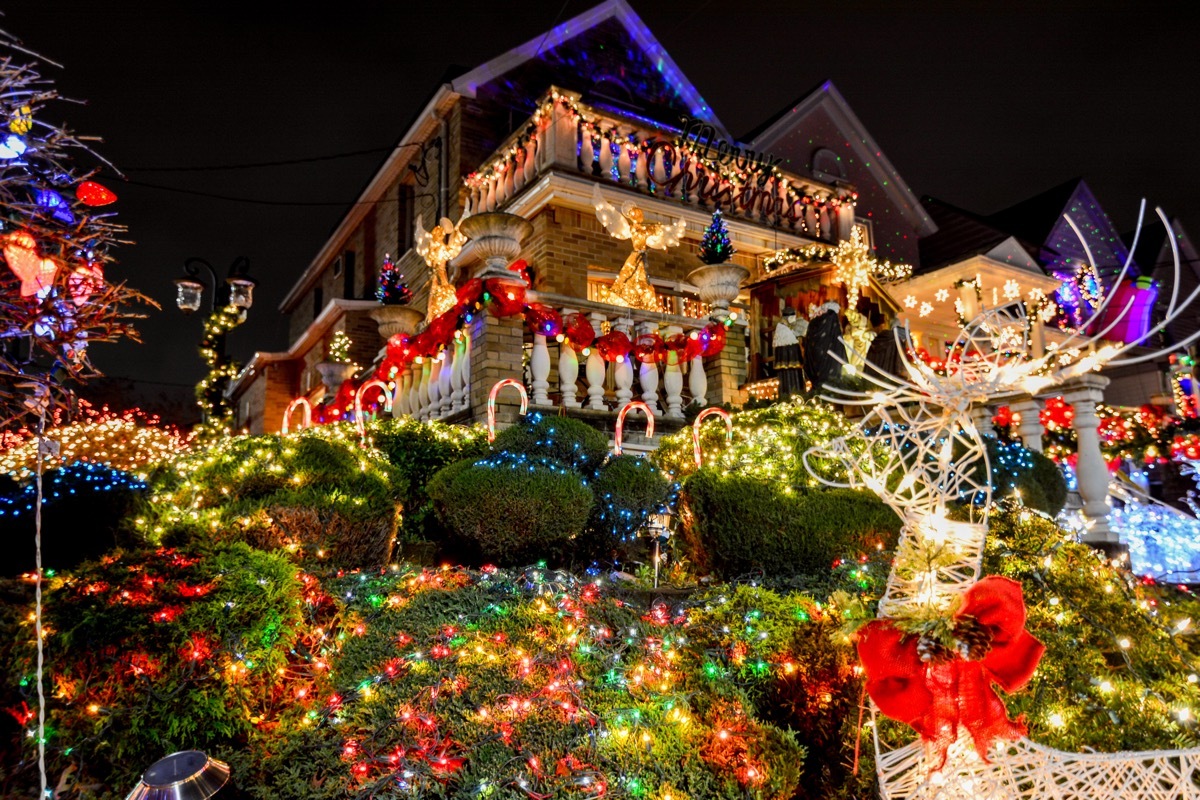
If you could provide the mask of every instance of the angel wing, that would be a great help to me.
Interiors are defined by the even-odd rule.
[[[646,243],[649,248],[660,250],[665,250],[679,244],[686,229],[686,221],[680,217],[671,224],[663,224],[660,232],[652,234],[646,238]]]
[[[593,193],[593,205],[598,219],[611,236],[617,239],[630,239],[632,234],[627,219],[610,203],[604,198],[597,183]]]
[[[414,224],[414,229],[415,251],[424,259],[429,252],[433,241],[431,234],[425,229],[423,221],[423,215],[418,215]]]

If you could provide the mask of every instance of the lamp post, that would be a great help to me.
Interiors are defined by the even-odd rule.
[[[253,290],[257,282],[248,276],[249,260],[244,256],[239,256],[231,263],[224,281],[218,281],[216,270],[206,259],[195,257],[186,258],[183,269],[186,276],[176,279],[177,294],[176,301],[180,310],[187,314],[198,311],[207,285],[201,278],[201,267],[208,272],[214,291],[210,299],[210,313],[205,323],[199,351],[210,371],[196,387],[197,399],[205,423],[227,418],[231,412],[224,393],[237,371],[226,352],[226,338],[228,333],[243,322],[253,301]]]

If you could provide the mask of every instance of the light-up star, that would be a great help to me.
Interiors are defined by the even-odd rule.
[[[910,265],[879,261],[872,255],[870,246],[859,227],[854,225],[851,230],[850,238],[842,241],[835,247],[824,245],[815,245],[805,248],[800,252],[807,258],[825,258],[835,267],[833,281],[846,287],[846,308],[854,308],[861,290],[868,285],[871,277],[884,282],[903,280],[911,276],[912,270]]]
[[[935,297],[938,302],[944,302],[948,299],[949,295],[949,291],[944,288],[939,290],[935,293]]]
[[[928,302],[924,302],[920,304],[919,315],[921,317],[925,317],[932,313],[934,309],[932,305]]]
[[[906,308],[912,309],[917,306],[917,298],[913,295],[908,295],[903,301]]]

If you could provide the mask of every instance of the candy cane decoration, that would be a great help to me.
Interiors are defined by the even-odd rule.
[[[731,416],[729,412],[719,407],[714,406],[706,408],[699,412],[693,424],[692,434],[694,446],[694,457],[696,468],[699,469],[702,465],[702,455],[700,441],[700,428],[703,420],[710,416],[718,416],[725,421],[727,444],[731,444],[733,435],[733,425]]]
[[[355,392],[354,405],[356,427],[360,437],[365,437],[365,425],[362,400],[367,389],[377,387],[382,390],[385,401],[385,411],[391,412],[392,398],[387,384],[378,379],[373,379],[363,383]]]
[[[647,438],[654,437],[654,415],[648,404],[642,401],[632,401],[621,408],[617,420],[615,430],[615,440],[614,455],[621,455],[625,417],[630,410],[637,409],[642,410],[647,418],[646,434]]]
[[[282,423],[281,434],[287,434],[289,431],[289,424],[290,418],[295,409],[299,406],[303,408],[302,423],[300,430],[310,427],[312,423],[312,403],[305,397],[298,397],[287,406]]]
[[[496,407],[496,398],[500,390],[508,386],[512,386],[519,392],[521,401],[520,406],[520,415],[526,415],[528,408],[528,394],[523,384],[516,379],[508,378],[499,381],[493,386],[489,394],[487,406],[487,427],[489,444],[495,440]]]

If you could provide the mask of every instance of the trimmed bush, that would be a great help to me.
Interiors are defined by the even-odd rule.
[[[426,487],[438,471],[459,460],[484,457],[489,452],[485,429],[481,426],[466,427],[433,421],[421,422],[406,417],[378,421],[369,427],[373,443],[392,465],[396,474],[402,479],[400,497],[403,508],[399,539],[402,545],[436,541],[442,535]]]
[[[632,539],[650,515],[664,509],[673,499],[675,492],[673,485],[662,471],[651,462],[638,456],[623,455],[610,458],[601,468],[591,485],[595,498],[588,524],[589,533],[607,547],[617,546]]]
[[[834,561],[876,548],[878,544],[891,547],[900,528],[900,519],[874,495],[861,490],[837,489],[799,494],[781,493],[771,484],[740,475],[725,476],[704,468],[689,477],[682,488],[685,507],[683,539],[685,554],[699,570],[731,578],[756,570],[779,576],[803,575],[820,577],[828,572]]]
[[[262,549],[284,548],[301,560],[347,568],[377,566],[390,563],[404,483],[378,451],[360,449],[351,425],[344,430],[329,430],[284,437],[271,435],[230,439],[183,460],[155,480],[154,493],[139,521],[139,529],[151,543],[179,544],[195,540],[245,541]]]
[[[991,472],[991,485],[994,500],[999,500],[1012,495],[1014,490],[1018,491],[1025,505],[1055,517],[1061,510],[1067,495],[1067,485],[1061,470],[1052,460],[1040,453],[1026,449],[1019,443],[1004,443],[992,438],[987,438],[987,454]],[[983,470],[982,462],[975,469]]]
[[[97,464],[84,462],[49,470],[43,474],[44,503],[42,513],[43,567],[58,570],[74,566],[86,559],[99,557],[120,543],[126,519],[146,489],[146,484],[130,473]],[[0,475],[0,540],[10,543],[8,556],[0,567],[0,574],[11,575],[35,571],[35,478],[31,476],[20,479]]]
[[[558,461],[590,478],[604,461],[609,452],[609,441],[605,435],[583,422],[569,417],[548,416],[535,412],[528,415],[516,424],[498,434],[493,446],[493,451],[499,453],[523,454],[532,459],[541,458]]]
[[[484,560],[502,565],[527,563],[564,553],[567,544],[583,532],[593,500],[593,492],[580,476],[560,463],[549,459],[524,456],[496,455],[489,459],[461,461],[439,472],[429,484],[428,491],[442,522],[455,534],[477,545]]]

